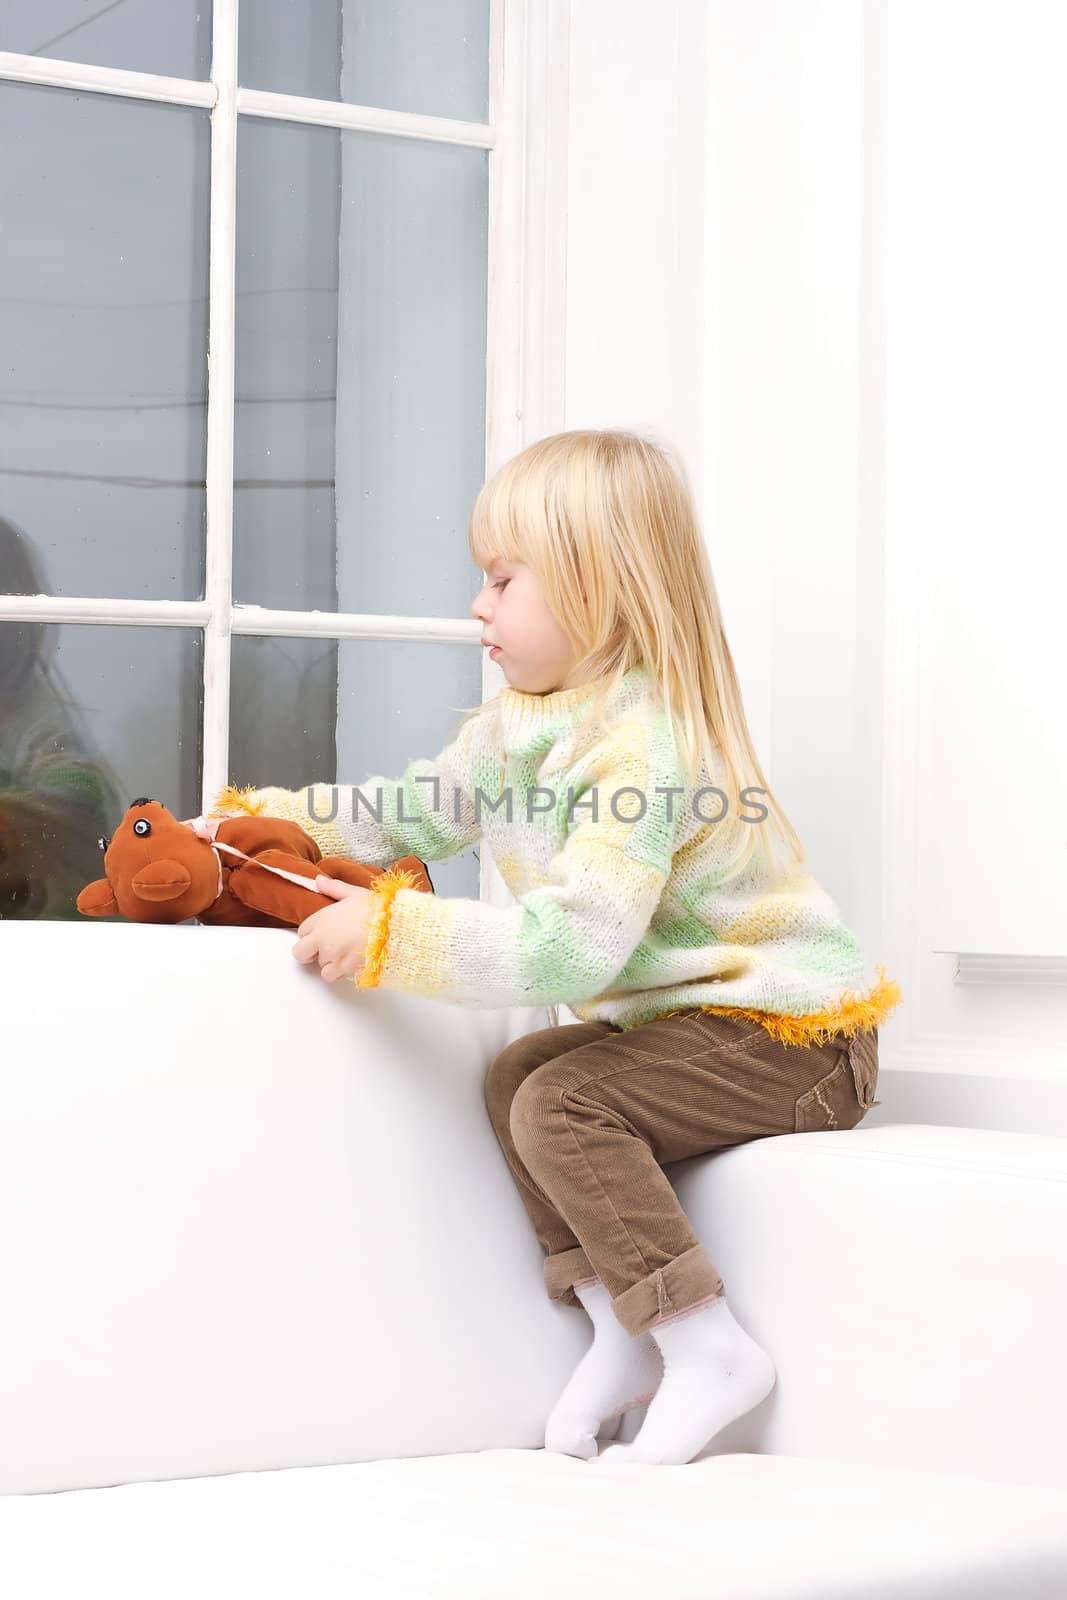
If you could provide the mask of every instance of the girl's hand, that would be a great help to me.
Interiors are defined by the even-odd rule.
[[[297,930],[298,938],[293,947],[293,956],[305,965],[317,959],[321,976],[329,983],[343,977],[354,977],[362,968],[365,959],[367,930],[373,914],[372,892],[368,889],[319,875],[314,882],[315,890],[337,898],[337,904],[322,908],[305,919]]]

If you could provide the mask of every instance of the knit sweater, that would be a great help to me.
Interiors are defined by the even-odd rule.
[[[212,817],[246,812],[296,820],[328,855],[342,855],[384,868],[406,854],[439,862],[483,840],[517,903],[504,908],[417,891],[399,868],[378,877],[359,988],[387,987],[475,1008],[566,1003],[581,1021],[604,1020],[623,1030],[691,1008],[749,1018],[786,1043],[803,1044],[875,1028],[903,997],[896,982],[868,965],[833,901],[804,865],[767,868],[759,851],[742,871],[730,873],[718,795],[697,792],[717,778],[705,764],[699,785],[688,780],[653,675],[640,663],[627,673],[608,704],[608,733],[582,725],[594,685],[535,695],[506,686],[464,725],[436,759],[415,759],[397,779],[374,775],[356,787],[313,782],[302,789],[226,787],[215,800]]]

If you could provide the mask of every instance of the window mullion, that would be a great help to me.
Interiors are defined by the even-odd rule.
[[[0,593],[0,621],[113,625],[126,626],[205,627],[210,610],[206,601],[184,601],[42,595],[17,595]]]
[[[272,609],[252,604],[233,606],[231,614],[231,631],[239,635],[274,636],[344,639],[409,640],[452,643],[469,641],[480,648],[481,623],[459,618]]]
[[[230,631],[240,635],[347,639],[400,640],[451,643],[461,642],[480,643],[481,623],[461,618],[326,611],[281,610],[253,605],[232,605]],[[206,600],[168,600],[0,594],[0,621],[206,628],[211,617],[211,604]]]
[[[240,87],[236,93],[239,115],[295,122],[303,124],[421,139],[437,143],[464,145],[479,148],[492,148],[495,135],[491,124],[407,112],[341,101],[331,101]]]
[[[216,96],[214,84],[110,67],[0,51],[0,80],[5,80],[58,88],[209,109],[214,106]]]
[[[227,781],[228,771],[232,581],[235,360],[235,303],[237,20],[238,0],[213,0],[212,79],[217,95],[211,116],[209,333],[206,480],[206,599],[210,609],[204,637],[202,804],[206,807]]]

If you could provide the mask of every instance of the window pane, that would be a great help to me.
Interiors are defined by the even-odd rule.
[[[246,119],[239,127],[237,251],[237,388],[234,594],[237,600],[276,608],[465,617],[481,580],[469,555],[467,531],[472,504],[485,476],[487,152],[394,137]]]
[[[340,640],[234,635],[232,639],[230,781],[240,785],[303,787],[312,782],[362,784],[369,776],[399,777],[411,759],[437,756],[454,735],[464,709],[482,701],[480,646],[391,640]],[[449,895],[479,896],[477,849],[428,867],[436,892]]]
[[[208,252],[209,124],[207,112],[0,82],[0,209],[5,244],[0,254],[0,473],[4,514],[22,528],[35,553],[39,589],[52,594],[134,598],[201,598],[204,578]]]
[[[241,9],[239,27],[239,80],[245,87],[478,122],[488,120],[489,0],[346,0],[260,0]]]
[[[0,918],[84,920],[75,905],[80,890],[103,874],[98,837],[113,835],[132,799],[146,795],[159,799],[181,819],[200,812],[201,631],[197,630],[2,621],[0,625]],[[0,524],[0,572],[7,541]]]
[[[23,54],[198,80],[209,79],[211,59],[211,0],[125,0],[109,4],[101,0],[0,0],[0,49]]]

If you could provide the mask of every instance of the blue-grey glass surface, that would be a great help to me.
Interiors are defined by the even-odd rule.
[[[185,599],[203,596],[204,560],[208,299],[209,115],[205,111],[0,81],[0,208],[4,239],[0,253],[0,514],[17,524],[39,559],[43,591],[62,596]]]
[[[230,781],[236,784],[300,789],[311,783],[361,784],[371,775],[397,779],[412,759],[437,756],[455,734],[464,709],[482,701],[480,645],[402,640],[341,640],[235,635],[232,639]],[[437,893],[478,897],[479,846],[447,861],[427,866]]]
[[[200,811],[202,633],[194,629],[18,622],[0,620],[0,919],[85,920],[75,907],[79,891],[103,875],[99,837],[111,837],[134,798],[158,798],[180,819]],[[0,571],[8,540],[0,526]]]
[[[242,0],[239,31],[239,83],[250,88],[477,122],[488,120],[489,0],[318,0]]]
[[[0,0],[0,50],[54,59],[204,81],[211,75],[212,0],[87,0]],[[255,0],[248,0],[248,9],[254,8]]]
[[[240,604],[400,615],[466,616],[476,587],[467,539],[470,511],[485,474],[487,159],[481,149],[244,118],[238,134],[234,597]]]

